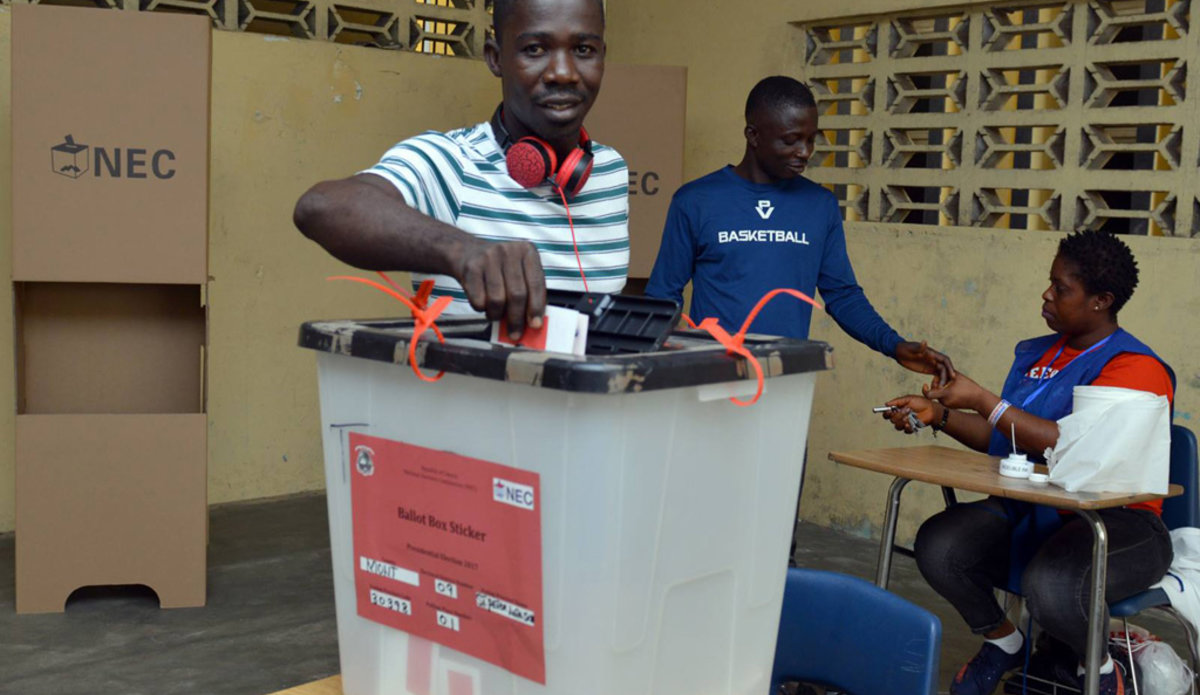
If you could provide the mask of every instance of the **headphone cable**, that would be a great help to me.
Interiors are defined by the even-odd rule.
[[[555,185],[554,190],[558,192],[565,208],[570,230],[573,249],[579,269],[585,293],[590,294],[588,287],[586,276],[583,269],[581,258],[578,248],[573,220],[568,202],[563,189],[559,186]]]

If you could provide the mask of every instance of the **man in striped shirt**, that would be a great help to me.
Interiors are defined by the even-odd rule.
[[[592,143],[594,162],[590,177],[568,205],[549,181],[527,189],[509,176],[501,143],[505,139],[490,122],[443,133],[429,131],[393,146],[376,165],[349,178],[315,184],[297,203],[294,218],[297,228],[343,262],[370,270],[413,270],[415,283],[430,275],[436,281],[435,295],[455,298],[448,312],[484,312],[491,321],[506,318],[511,336],[518,338],[526,325],[541,327],[546,288],[582,290],[584,272],[591,292],[617,292],[624,286],[629,258],[627,165],[615,150]],[[603,0],[496,0],[492,19],[496,36],[484,45],[488,69],[502,79],[503,105],[496,117],[513,142],[532,135],[548,143],[561,163],[580,144],[583,121],[598,94],[605,66]]]

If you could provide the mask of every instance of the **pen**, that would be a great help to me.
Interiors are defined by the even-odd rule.
[[[899,409],[894,406],[879,406],[877,407],[873,407],[872,410],[873,413],[883,413]]]

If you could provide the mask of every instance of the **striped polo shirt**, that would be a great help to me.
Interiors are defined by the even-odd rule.
[[[401,192],[407,204],[425,214],[489,241],[529,241],[538,249],[549,289],[583,290],[579,267],[573,250],[568,215],[560,197],[548,183],[526,190],[508,175],[503,154],[488,122],[444,133],[429,131],[394,145],[376,165],[362,173],[375,174],[391,182]],[[580,257],[591,292],[616,293],[625,285],[629,258],[628,219],[628,177],[626,163],[616,150],[593,142],[594,168],[582,191],[568,203]],[[434,296],[451,296],[455,300],[445,313],[474,313],[460,285],[450,276],[413,274],[414,288],[431,276],[435,281]]]

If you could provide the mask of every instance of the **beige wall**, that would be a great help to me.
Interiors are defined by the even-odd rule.
[[[926,340],[949,353],[964,372],[997,391],[1011,361],[1011,348],[1018,339],[1048,332],[1040,317],[1040,299],[1059,234],[955,228],[914,231],[876,224],[855,224],[847,228],[849,252],[860,281],[880,313],[905,336]],[[843,16],[953,3],[866,0],[837,4],[783,1],[698,3],[690,0],[623,1],[609,3],[609,56],[616,61],[687,65],[689,78],[685,179],[694,178],[741,158],[744,99],[751,85],[768,74],[786,74],[802,78],[802,37],[790,22],[818,19],[832,11]],[[915,440],[894,432],[868,410],[892,396],[919,391],[920,379],[847,337],[827,316],[817,315],[810,335],[835,346],[837,369],[819,378],[812,422],[802,517],[815,523],[878,536],[889,478],[829,463],[829,450],[930,442],[928,433]],[[1128,238],[1142,269],[1141,286],[1121,317],[1123,325],[1155,347],[1178,372],[1177,422],[1200,428],[1200,356],[1192,346],[1200,342],[1200,296],[1200,240]],[[916,483],[906,489],[899,536],[908,540],[919,522],[942,505],[938,489]]]

